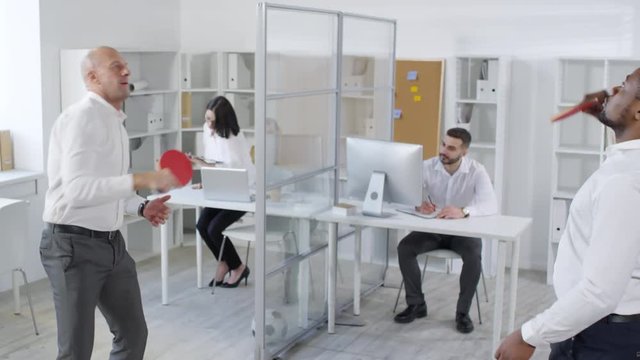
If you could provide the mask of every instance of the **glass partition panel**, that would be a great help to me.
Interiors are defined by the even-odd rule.
[[[335,95],[317,95],[302,97],[284,98],[267,101],[267,125],[266,152],[267,166],[266,170],[267,186],[284,181],[291,178],[332,166],[335,161],[334,151],[335,127]]]
[[[314,90],[335,88],[336,79],[337,29],[337,18],[336,14],[316,12],[304,12],[296,10],[273,9],[267,13],[267,45],[266,51],[267,57],[267,95]]]
[[[264,333],[266,349],[271,353],[275,353],[284,347],[302,332],[315,326],[324,321],[326,292],[325,270],[326,254],[326,249],[317,252],[299,262],[284,268],[279,271],[267,276],[265,287],[265,320]]]
[[[393,84],[395,22],[387,21],[329,11],[260,3],[258,23],[259,32],[256,55],[255,107],[256,167],[258,172],[256,210],[256,235],[265,240],[256,244],[256,359],[272,358],[306,332],[324,321],[327,303],[326,284],[326,252],[331,235],[328,224],[312,220],[317,213],[330,209],[336,198],[337,173],[336,158],[338,132],[358,133],[385,140],[391,139],[391,115]],[[366,284],[376,278],[381,279],[379,265],[371,270],[367,264],[364,274]],[[374,259],[381,259],[376,246],[365,241]],[[339,75],[350,77],[345,85],[338,83]],[[348,119],[343,129],[339,125],[339,117]],[[346,106],[340,114],[339,106]],[[341,90],[346,95],[339,99]]]
[[[383,87],[393,87],[393,73],[394,49],[395,25],[391,22],[345,15],[343,23],[343,43],[342,74],[342,91],[360,88]]]
[[[356,92],[343,92],[342,96],[340,122],[340,137],[362,137],[386,140],[391,137],[391,127],[390,123],[391,109],[391,98],[389,90],[363,90]]]

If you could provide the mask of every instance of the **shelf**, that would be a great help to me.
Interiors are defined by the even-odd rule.
[[[145,90],[141,91],[135,91],[130,93],[130,97],[141,96],[153,95],[164,94],[174,94],[180,92],[177,90]]]
[[[555,149],[555,153],[562,154],[566,154],[585,155],[600,156],[601,152],[597,150],[590,150],[577,148],[565,147],[560,147]]]
[[[576,193],[564,191],[556,191],[552,196],[553,199],[558,199],[571,200],[574,198],[575,194]]]
[[[182,91],[180,92],[187,93],[194,93],[205,92],[203,93],[212,92],[218,92],[218,89],[216,88],[185,88],[180,90]]]
[[[251,89],[223,89],[223,92],[227,93],[231,93],[248,94],[254,94],[255,92],[255,90]]]
[[[486,149],[495,150],[496,147],[495,144],[491,143],[481,143],[483,142],[477,143],[478,142],[474,143],[473,142],[470,144],[470,148],[473,149]]]
[[[139,138],[144,137],[148,137],[158,135],[168,134],[173,133],[177,133],[181,130],[177,129],[162,129],[158,130],[149,132],[133,131],[128,131],[129,137],[129,139]]]
[[[343,93],[342,96],[343,99],[347,99],[366,100],[373,100],[375,96],[371,95],[359,95],[355,94]]]
[[[182,132],[201,132],[203,131],[203,127],[201,125],[200,127],[182,128],[181,129]]]
[[[475,104],[480,104],[497,105],[497,101],[495,100],[487,100],[467,99],[458,99],[457,98],[456,103]]]

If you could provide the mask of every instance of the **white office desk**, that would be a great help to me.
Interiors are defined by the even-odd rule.
[[[299,219],[297,232],[301,234],[299,247],[303,249],[308,248],[310,232],[310,221],[315,214],[329,207],[328,201],[318,200],[312,195],[298,194],[290,197],[290,201],[273,202],[267,201],[267,215],[294,218]],[[188,186],[167,192],[172,197],[166,203],[175,206],[196,206],[196,222],[199,215],[199,208],[204,207],[251,212],[255,212],[255,202],[242,202],[207,200],[201,189],[193,189]],[[162,295],[162,304],[168,304],[168,255],[169,233],[167,223],[161,226],[161,273]],[[202,240],[196,230],[197,286],[202,288]],[[166,194],[150,195],[148,199],[154,199]]]
[[[502,330],[502,319],[505,267],[507,247],[508,243],[512,243],[508,328],[508,332],[514,329],[517,288],[520,238],[525,231],[530,227],[531,219],[527,218],[508,216],[498,216],[472,217],[454,220],[434,219],[426,219],[394,211],[391,206],[385,207],[385,211],[392,212],[393,216],[386,218],[362,216],[360,202],[347,201],[358,206],[358,214],[350,216],[335,215],[329,210],[314,216],[317,220],[330,223],[328,296],[328,333],[335,333],[336,301],[336,281],[337,249],[336,228],[338,223],[356,226],[356,259],[354,279],[354,314],[359,315],[360,295],[359,260],[361,255],[357,253],[360,246],[360,233],[362,226],[427,232],[451,235],[490,238],[498,241],[498,258],[493,323],[492,349],[495,350],[498,346]]]

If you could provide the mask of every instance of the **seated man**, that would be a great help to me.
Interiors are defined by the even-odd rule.
[[[424,213],[439,211],[437,217],[445,219],[456,219],[472,216],[491,215],[497,213],[497,200],[490,179],[483,165],[472,159],[465,157],[471,141],[471,136],[467,130],[460,128],[453,128],[448,130],[442,143],[439,156],[423,161],[423,200],[419,210]],[[401,272],[405,283],[407,308],[395,316],[394,320],[399,323],[410,323],[416,318],[427,317],[427,308],[421,285],[421,274],[416,255],[442,248],[453,250],[461,256],[463,263],[460,279],[460,292],[457,304],[456,317],[456,329],[462,333],[470,333],[475,328],[468,314],[481,272],[481,258],[482,242],[480,238],[475,238],[418,232],[411,232],[398,245],[398,258]]]

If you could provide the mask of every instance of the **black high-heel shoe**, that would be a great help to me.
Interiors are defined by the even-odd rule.
[[[220,280],[222,281],[216,281],[215,284],[216,287],[219,287],[224,284],[224,280]],[[214,281],[215,281],[215,277],[209,282],[208,287],[213,287]]]
[[[221,286],[225,288],[234,288],[238,287],[238,286],[243,279],[245,280],[245,286],[247,286],[248,279],[249,273],[250,275],[250,270],[248,266],[246,266],[241,275],[235,283],[230,283],[224,282]]]

